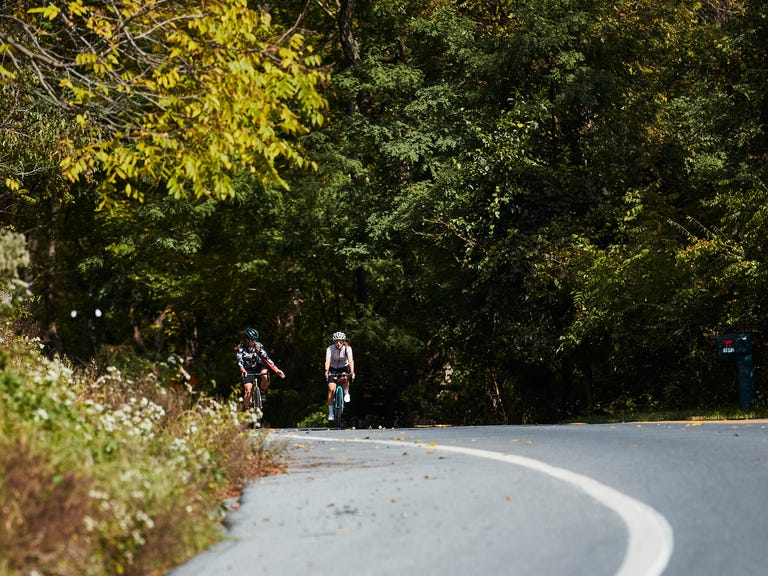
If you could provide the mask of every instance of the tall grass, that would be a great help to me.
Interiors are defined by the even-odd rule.
[[[267,449],[260,435],[253,436],[236,403],[220,403],[210,398],[180,394],[165,386],[158,372],[150,369],[128,376],[115,367],[74,371],[62,361],[49,361],[40,354],[34,341],[13,336],[7,327],[0,327],[0,576],[39,574],[59,576],[119,574],[130,575],[161,574],[220,539],[225,498],[238,494],[249,479],[280,470],[279,455]]]

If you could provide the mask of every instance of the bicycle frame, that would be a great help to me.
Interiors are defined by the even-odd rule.
[[[345,372],[336,372],[332,371],[328,378],[328,383],[331,383],[335,384],[335,391],[332,398],[333,402],[334,418],[337,427],[342,428],[342,417],[345,405],[344,399],[345,391],[345,387],[349,387],[349,375]]]
[[[345,403],[344,400],[344,390],[342,386],[339,382],[336,382],[336,389],[334,395],[334,413],[335,423],[338,428],[342,428],[342,417],[344,410]]]

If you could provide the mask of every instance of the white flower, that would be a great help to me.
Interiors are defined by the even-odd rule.
[[[135,516],[136,520],[142,524],[147,528],[150,529],[154,527],[154,522],[152,518],[143,511],[139,510]]]
[[[83,520],[85,525],[86,530],[89,532],[93,532],[96,527],[96,521],[92,518],[89,516],[85,516]]]

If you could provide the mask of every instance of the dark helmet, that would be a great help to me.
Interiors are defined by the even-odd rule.
[[[243,332],[244,337],[249,339],[256,340],[259,338],[259,334],[257,330],[254,328],[246,328]]]

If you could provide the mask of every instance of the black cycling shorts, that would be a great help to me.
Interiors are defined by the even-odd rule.
[[[264,368],[257,372],[247,372],[242,378],[242,384],[250,383],[252,384],[256,382],[257,378],[261,375],[266,373],[267,369]]]
[[[347,374],[349,375],[351,371],[349,366],[342,368],[331,368],[329,371],[328,381],[334,381],[339,378],[343,374]]]

